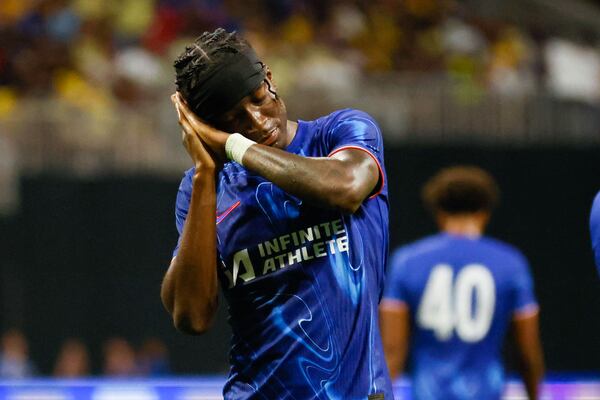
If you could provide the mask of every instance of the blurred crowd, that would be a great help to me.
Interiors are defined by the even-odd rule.
[[[116,378],[123,377],[150,377],[163,376],[170,373],[168,350],[161,340],[154,338],[146,339],[137,350],[126,339],[119,337],[109,338],[103,345],[102,352],[102,366],[100,372],[103,376]],[[15,330],[9,330],[2,335],[0,343],[0,379],[21,379],[34,377],[40,375],[40,371],[30,357],[28,341],[21,331]],[[51,374],[58,378],[74,378],[90,376],[96,372],[92,367],[92,360],[87,346],[79,339],[71,338],[64,341],[57,354]]]
[[[276,70],[278,83],[286,89],[302,86],[321,85],[342,90],[363,74],[396,71],[442,72],[464,83],[466,90],[490,89],[502,93],[517,94],[531,91],[541,83],[559,94],[594,101],[600,96],[600,55],[594,33],[582,32],[573,40],[559,39],[540,29],[477,17],[453,0],[252,0],[247,1],[215,0],[4,0],[0,4],[0,117],[8,115],[22,96],[53,96],[89,112],[104,112],[116,99],[120,104],[131,105],[165,93],[159,89],[167,86],[172,90],[172,61],[187,42],[202,32],[220,26],[241,31]]]
[[[514,140],[571,136],[585,144],[599,137],[600,77],[600,55],[597,32],[579,28],[575,21],[569,33],[553,31],[548,25],[510,22],[497,15],[484,17],[457,0],[0,0],[0,190],[9,194],[0,201],[0,213],[11,213],[18,203],[16,184],[21,171],[71,171],[83,175],[119,171],[178,171],[187,166],[169,96],[174,89],[173,59],[200,33],[220,26],[243,33],[273,70],[275,82],[289,107],[291,118],[309,119],[342,107],[361,108],[379,120],[387,139],[442,137],[452,139],[461,134],[483,140],[487,137]],[[548,117],[560,115],[558,122]]]

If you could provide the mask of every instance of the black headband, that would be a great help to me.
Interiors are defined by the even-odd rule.
[[[233,53],[225,60],[217,64],[207,77],[196,85],[194,92],[187,100],[196,114],[209,121],[233,108],[238,102],[258,88],[266,76],[262,63],[252,49],[248,48],[238,53]]]

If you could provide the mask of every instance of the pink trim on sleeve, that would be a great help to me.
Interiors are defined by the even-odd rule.
[[[383,170],[379,161],[372,152],[362,147],[353,145],[346,145],[348,146],[343,146],[333,150],[328,156],[329,158],[335,154],[344,150],[351,149],[359,150],[365,152],[375,161],[378,168],[381,179],[381,183],[378,188],[377,192],[370,196],[369,195],[369,200],[377,196],[382,192],[385,182],[385,178]]]

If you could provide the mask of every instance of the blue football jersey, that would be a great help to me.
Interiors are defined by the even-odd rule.
[[[399,249],[392,255],[383,301],[386,306],[403,305],[410,310],[412,330],[411,336],[412,380],[413,396],[417,400],[499,399],[503,388],[504,376],[501,358],[501,348],[507,327],[513,316],[537,311],[537,307],[527,262],[520,252],[506,244],[488,237],[470,238],[462,236],[439,233]]]
[[[590,219],[590,228],[592,244],[593,250],[595,255],[596,265],[598,269],[598,273],[600,274],[600,192],[598,192],[593,203]]]
[[[365,152],[379,165],[380,181],[372,194],[353,215],[315,206],[285,192],[273,183],[233,162],[227,162],[217,178],[217,202],[218,276],[229,307],[229,320],[233,333],[230,354],[231,369],[223,392],[226,399],[366,399],[368,395],[383,394],[387,400],[393,396],[378,327],[378,305],[383,289],[384,272],[388,249],[388,205],[381,132],[373,119],[363,112],[348,109],[338,111],[314,121],[299,121],[296,134],[286,151],[308,157],[327,157],[350,147]],[[181,183],[176,203],[176,225],[181,234],[189,206],[193,170],[188,170]]]

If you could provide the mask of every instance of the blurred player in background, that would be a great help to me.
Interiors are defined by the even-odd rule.
[[[423,190],[424,201],[433,214],[442,232],[401,248],[393,254],[381,309],[382,332],[388,366],[393,378],[403,372],[409,344],[413,362],[412,387],[415,400],[499,399],[503,388],[504,376],[501,358],[501,348],[508,325],[513,328],[522,367],[522,375],[529,397],[535,400],[538,396],[538,386],[543,373],[543,361],[538,329],[538,309],[526,260],[518,250],[504,243],[482,235],[498,197],[497,185],[488,173],[476,167],[453,167],[441,171],[428,181]]]
[[[227,299],[233,333],[230,356],[231,369],[224,390],[224,399],[352,399],[391,399],[393,395],[380,337],[377,309],[382,290],[388,243],[388,207],[381,133],[375,121],[363,112],[345,109],[312,121],[290,121],[269,69],[258,58],[249,44],[236,35],[220,29],[199,37],[175,62],[177,93],[173,98],[183,130],[183,142],[195,166],[186,172],[180,186],[176,204],[176,222],[180,237],[160,294],[178,329],[196,335],[208,330],[217,308],[217,279]]]
[[[591,213],[590,220],[590,228],[592,241],[592,245],[595,255],[596,265],[598,269],[598,273],[600,274],[600,193],[599,191],[594,200]]]

